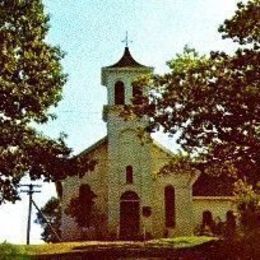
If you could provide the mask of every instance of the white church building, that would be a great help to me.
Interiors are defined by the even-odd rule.
[[[211,211],[213,218],[220,217],[224,222],[226,212],[234,207],[229,187],[225,187],[225,181],[210,177],[195,170],[176,169],[168,174],[160,174],[160,169],[172,160],[176,155],[153,140],[148,133],[143,134],[148,121],[145,117],[141,119],[134,116],[126,119],[122,114],[125,105],[132,104],[133,97],[141,92],[144,96],[148,90],[134,87],[132,83],[137,77],[152,73],[154,68],[142,65],[133,58],[127,46],[125,48],[123,55],[119,61],[112,65],[101,68],[101,84],[107,88],[107,102],[103,110],[103,119],[107,125],[107,136],[98,141],[79,155],[83,158],[92,158],[98,161],[94,170],[86,173],[83,177],[69,177],[62,182],[62,189],[59,193],[62,207],[62,221],[61,225],[62,239],[68,241],[81,239],[84,233],[85,238],[94,239],[138,239],[143,237],[154,238],[188,235],[192,235],[196,226],[200,223],[203,211]],[[80,187],[87,184],[96,196],[94,200],[93,215],[90,225],[87,229],[83,229],[78,226],[75,220],[64,212],[68,206],[71,199],[78,196]]]

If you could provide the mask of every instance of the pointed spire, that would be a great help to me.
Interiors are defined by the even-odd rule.
[[[125,47],[124,52],[122,56],[119,61],[114,64],[110,66],[102,67],[105,68],[120,68],[127,67],[138,68],[149,69],[149,70],[154,68],[150,67],[141,64],[135,60],[132,56],[130,52],[128,44],[132,42],[128,37],[128,31],[126,31],[126,35],[124,40],[121,41],[124,43],[125,43]]]
[[[142,67],[144,68],[148,66],[146,66],[141,64],[136,61],[132,56],[130,52],[129,47],[125,47],[125,49],[123,55],[119,61],[114,64],[110,66],[107,66],[107,68],[125,67]]]

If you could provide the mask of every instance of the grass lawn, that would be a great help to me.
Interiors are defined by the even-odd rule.
[[[194,236],[192,237],[187,237],[169,238],[146,241],[147,242],[115,241],[97,241],[75,242],[68,242],[51,244],[33,245],[17,245],[6,243],[0,244],[0,259],[9,259],[7,256],[20,256],[20,259],[27,259],[21,256],[36,257],[42,257],[42,259],[47,259],[49,255],[53,257],[56,255],[62,256],[90,254],[94,255],[98,254],[102,255],[107,253],[111,256],[116,255],[128,255],[128,253],[132,256],[138,255],[141,252],[145,253],[149,251],[151,256],[154,252],[156,256],[162,252],[162,250],[175,251],[179,249],[192,248],[206,243],[215,239],[213,237]],[[9,258],[14,259],[16,258]]]

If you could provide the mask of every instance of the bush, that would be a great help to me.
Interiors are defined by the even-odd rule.
[[[1,244],[0,245],[0,260],[20,259],[29,259],[29,257],[27,256],[23,256],[21,255],[25,254],[25,249],[21,247],[11,244],[5,241]]]
[[[242,242],[241,240],[244,249],[244,253],[246,257],[251,257],[251,259],[260,259],[260,249],[259,245],[260,237],[260,229],[258,226],[258,228],[249,232],[243,237]]]

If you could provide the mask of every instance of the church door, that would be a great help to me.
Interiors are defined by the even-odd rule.
[[[124,240],[134,240],[138,239],[139,230],[140,224],[140,203],[138,195],[134,192],[130,191],[127,191],[121,196],[120,201],[120,238]]]

